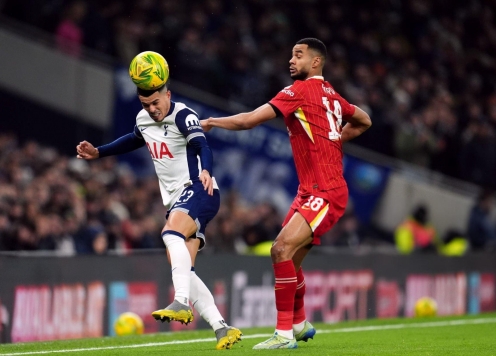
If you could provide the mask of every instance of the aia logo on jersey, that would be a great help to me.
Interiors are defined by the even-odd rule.
[[[168,147],[165,142],[153,142],[151,146],[148,142],[146,144],[149,151],[153,159],[162,159],[166,157],[170,159],[174,158]]]
[[[164,136],[167,136],[168,132],[167,130],[168,126],[169,125],[164,125],[164,131],[165,129]]]

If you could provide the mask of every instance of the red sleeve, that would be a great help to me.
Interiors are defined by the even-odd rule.
[[[285,118],[297,110],[304,103],[303,97],[300,92],[296,89],[296,85],[292,85],[281,90],[269,103],[277,108]]]

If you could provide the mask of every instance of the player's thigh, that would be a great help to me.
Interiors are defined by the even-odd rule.
[[[188,237],[196,233],[197,226],[193,218],[183,211],[175,210],[170,213],[167,220],[162,232],[169,230],[171,230],[179,233],[186,237]]]
[[[220,207],[220,195],[218,189],[214,189],[213,195],[209,195],[203,186],[201,182],[196,182],[184,190],[181,196],[172,207],[169,212],[167,218],[168,220],[165,229],[169,229],[177,231],[188,237],[200,239],[199,250],[203,248],[205,244],[205,229],[207,225],[216,215]],[[184,219],[184,214],[190,219]],[[182,217],[179,220],[178,216]]]
[[[283,228],[277,237],[271,249],[271,254],[275,263],[293,258],[294,254],[301,248],[311,243],[312,239],[312,231],[305,219],[299,212],[295,212]]]

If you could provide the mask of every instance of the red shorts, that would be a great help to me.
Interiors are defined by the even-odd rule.
[[[295,212],[299,212],[305,219],[313,231],[313,245],[320,245],[320,238],[325,232],[329,231],[344,214],[348,199],[348,190],[346,185],[338,188],[326,191],[320,191],[302,194],[298,192],[283,223],[283,227],[288,223]]]

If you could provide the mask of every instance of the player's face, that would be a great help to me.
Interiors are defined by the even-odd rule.
[[[148,112],[150,116],[154,121],[159,122],[163,120],[167,114],[170,108],[171,102],[170,103],[171,94],[172,93],[168,90],[161,92],[154,92],[150,97],[145,97],[138,95],[139,99],[141,102],[143,108]]]
[[[298,44],[293,47],[292,56],[289,62],[290,64],[290,74],[293,79],[298,80],[303,80],[307,78],[311,67],[312,56],[310,54],[308,49],[308,45],[304,44]]]
[[[291,77],[295,80],[305,80],[309,75],[313,63],[315,59],[314,53],[308,49],[308,45],[304,44],[298,44],[293,47],[292,56],[289,62],[290,64],[290,73]]]

